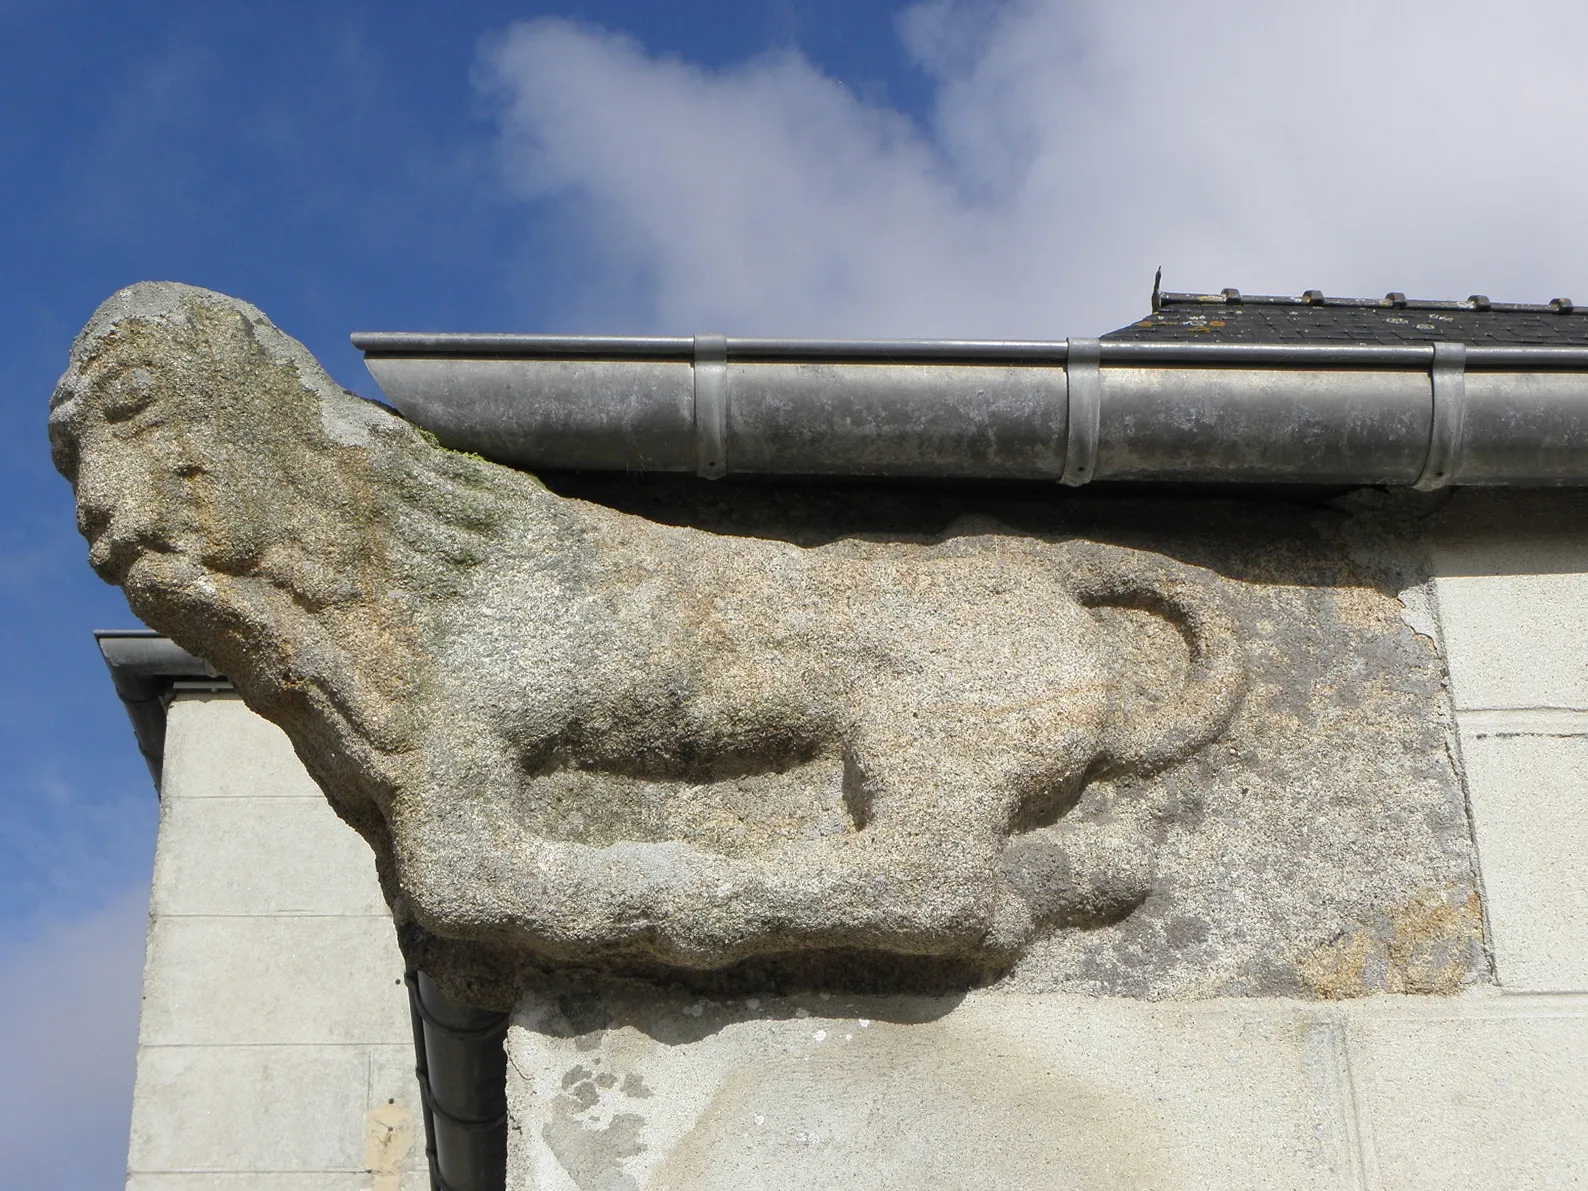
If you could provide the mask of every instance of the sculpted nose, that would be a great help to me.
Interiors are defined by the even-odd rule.
[[[107,529],[114,515],[115,507],[114,496],[104,474],[104,469],[85,460],[78,466],[75,484],[77,522],[80,531],[91,543]]]
[[[138,501],[129,499],[125,476],[118,474],[117,469],[93,462],[85,455],[76,475],[76,517],[79,530],[89,543],[89,563],[102,575],[117,581],[122,568],[128,560],[119,556],[126,554],[138,536],[135,523],[142,514]]]
[[[103,502],[86,500],[79,496],[77,507],[77,523],[80,533],[91,543],[95,542],[109,526],[113,515],[113,510]]]

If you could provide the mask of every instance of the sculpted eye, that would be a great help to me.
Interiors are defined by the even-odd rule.
[[[134,367],[120,375],[107,402],[104,413],[106,420],[113,423],[128,421],[152,403],[157,391],[150,372],[142,367]]]
[[[107,403],[104,410],[105,421],[113,423],[121,423],[129,420],[153,403],[155,394],[153,389],[130,388],[119,391]]]

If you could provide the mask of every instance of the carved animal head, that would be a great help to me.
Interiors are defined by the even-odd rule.
[[[121,587],[139,618],[224,670],[254,709],[284,727],[332,803],[380,849],[388,842],[384,811],[416,736],[411,695],[422,661],[414,649],[433,604],[453,596],[492,524],[501,487],[536,487],[529,478],[433,447],[414,426],[336,386],[301,345],[279,332],[257,308],[212,292],[176,283],[142,283],[106,300],[74,342],[71,363],[52,394],[49,430],[53,459],[77,492],[77,521],[97,573]]]

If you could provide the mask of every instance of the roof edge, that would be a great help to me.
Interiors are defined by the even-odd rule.
[[[128,715],[140,753],[145,760],[158,795],[162,781],[165,734],[169,704],[177,684],[191,682],[212,690],[230,690],[232,685],[206,661],[189,653],[165,636],[149,629],[94,630],[95,641],[108,668],[115,689]]]
[[[1481,294],[1474,294],[1463,300],[1408,299],[1404,293],[1392,291],[1381,298],[1328,297],[1318,290],[1306,290],[1300,295],[1247,295],[1235,288],[1227,288],[1217,293],[1159,291],[1155,288],[1153,296],[1153,310],[1166,306],[1207,305],[1258,305],[1304,307],[1362,308],[1574,315],[1588,315],[1588,306],[1578,305],[1568,298],[1558,297],[1543,303],[1496,302]]]

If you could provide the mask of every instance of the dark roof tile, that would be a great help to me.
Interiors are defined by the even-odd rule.
[[[1561,298],[1541,305],[1492,302],[1478,294],[1465,301],[1420,301],[1393,292],[1381,300],[1329,298],[1314,290],[1299,296],[1243,295],[1232,289],[1216,294],[1155,293],[1152,314],[1102,337],[1107,340],[1262,342],[1350,341],[1391,345],[1445,340],[1472,343],[1547,346],[1588,346],[1588,309]]]

